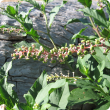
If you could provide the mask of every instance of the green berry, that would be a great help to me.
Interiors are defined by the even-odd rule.
[[[22,50],[21,48],[18,48],[18,52]]]
[[[85,56],[88,52],[86,49],[84,52]]]
[[[31,52],[28,52],[27,55],[29,58],[31,54]]]
[[[59,54],[59,58],[62,58],[62,54]]]
[[[16,57],[16,54],[14,52],[12,56],[15,57]]]
[[[64,59],[67,60],[68,58],[67,54]]]
[[[32,51],[32,47],[29,47],[28,50],[31,51]]]
[[[72,54],[71,51],[68,51],[68,55],[71,55]]]
[[[81,55],[81,50],[79,50],[78,52],[77,50],[77,55]]]
[[[80,48],[83,49],[84,49],[84,45],[81,45]]]
[[[54,53],[53,50],[50,50],[50,53],[53,54]]]
[[[95,39],[95,44],[100,44],[100,41],[97,39]]]
[[[92,55],[95,55],[96,54],[95,50],[93,53],[92,51]]]
[[[92,44],[90,47],[90,50],[94,50],[94,46]]]

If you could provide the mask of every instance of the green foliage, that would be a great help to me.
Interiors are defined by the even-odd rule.
[[[50,18],[49,25],[47,26],[51,27],[53,21],[55,16],[59,11],[60,8],[64,6],[63,5],[67,3],[67,1],[63,1],[63,3],[61,5],[57,6],[51,10],[50,14]]]
[[[92,0],[79,0],[77,1],[81,3],[81,4],[90,8],[92,3]]]
[[[71,106],[78,104],[82,104],[89,103],[97,105],[94,110],[107,110],[110,106],[110,73],[109,75],[110,69],[110,13],[110,5],[107,0],[103,0],[104,5],[105,3],[107,14],[108,12],[109,20],[106,17],[102,7],[101,9],[94,9],[90,8],[93,0],[77,0],[86,7],[78,10],[83,12],[85,16],[90,18],[90,23],[86,18],[74,19],[70,19],[64,27],[71,23],[77,22],[81,22],[85,25],[90,25],[95,30],[95,35],[86,36],[81,34],[86,30],[87,27],[82,29],[77,33],[71,37],[69,47],[67,43],[60,48],[56,47],[50,33],[50,30],[55,17],[59,11],[62,6],[68,2],[64,0],[61,5],[54,7],[50,12],[50,18],[48,21],[45,9],[48,3],[52,2],[54,0],[43,0],[43,4],[41,6],[34,0],[21,0],[28,2],[34,6],[26,13],[22,12],[18,13],[20,4],[16,5],[16,7],[11,6],[7,6],[1,14],[7,15],[9,17],[16,20],[20,23],[23,28],[24,33],[29,35],[37,42],[35,43],[28,43],[24,41],[15,44],[15,51],[21,51],[22,46],[27,47],[31,52],[33,48],[41,49],[40,46],[44,46],[41,51],[44,52],[51,53],[47,58],[55,58],[52,56],[58,52],[57,56],[58,60],[63,60],[65,61],[60,63],[66,64],[73,73],[73,77],[65,76],[62,73],[62,76],[56,75],[52,75],[47,77],[46,71],[43,71],[40,77],[35,81],[33,85],[29,90],[27,94],[24,94],[24,97],[27,103],[20,103],[16,94],[12,89],[14,85],[7,83],[8,72],[12,67],[12,62],[8,62],[4,64],[0,71],[0,104],[6,104],[8,110],[19,110],[20,107],[24,110],[57,110],[66,109]],[[46,26],[47,32],[45,33],[42,31],[43,34],[47,34],[54,47],[51,51],[48,47],[47,47],[39,42],[40,37],[38,34],[37,30],[34,30],[32,21],[29,17],[29,14],[33,8],[40,10],[44,16],[46,22]],[[77,53],[78,57],[77,62],[77,67],[83,76],[83,78],[74,76],[74,72],[73,68],[74,60],[72,54]],[[77,46],[74,45],[75,41],[78,37],[78,39],[83,39],[81,43]],[[10,28],[13,26],[4,25],[0,27],[1,28]],[[47,79],[53,80],[55,79],[56,81],[51,83],[47,83]],[[69,86],[70,85],[74,88],[70,93]],[[40,51],[38,56],[39,58],[41,54]],[[45,58],[41,58],[40,61],[45,59]],[[32,44],[34,44],[35,47],[32,47]],[[16,53],[11,56],[16,56]],[[32,53],[28,53],[28,57],[29,55]],[[67,55],[64,57],[65,53]],[[48,50],[48,52],[44,50]],[[55,60],[51,61],[54,62]],[[14,27],[17,28],[19,27]]]

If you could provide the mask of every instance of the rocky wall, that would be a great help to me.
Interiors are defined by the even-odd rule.
[[[27,93],[27,92],[34,82],[40,75],[44,69],[46,70],[48,74],[55,74],[55,73],[59,74],[62,72],[63,74],[67,74],[68,71],[63,70],[65,67],[65,65],[60,65],[59,63],[53,64],[49,63],[47,64],[43,64],[42,62],[30,60],[27,61],[22,59],[23,60],[14,60],[12,69],[9,72],[9,76],[8,81],[14,84],[15,84],[14,90],[16,91],[18,95],[21,102],[25,102],[24,97],[23,99],[23,94]],[[75,18],[79,18],[83,17],[83,13],[81,12],[77,12],[76,10],[80,9],[78,8],[83,8],[83,6],[75,0],[69,2],[61,8],[54,21],[51,30],[51,35],[54,41],[57,46],[61,46],[64,43],[69,43],[69,39],[76,33],[80,31],[80,29],[85,28],[83,27],[88,27],[86,31],[82,33],[85,35],[88,35],[93,34],[91,27],[82,25],[81,23],[75,23],[68,25],[66,30],[65,31],[64,26],[69,19]],[[6,62],[12,60],[11,57],[11,52],[12,54],[14,49],[13,44],[24,40],[28,42],[34,42],[33,40],[30,36],[26,36],[18,35],[17,33],[13,32],[10,34],[6,32],[0,32],[0,68]],[[41,30],[45,32],[46,32],[45,23],[44,19],[40,11],[36,9],[33,9],[30,14],[29,16],[30,16],[33,22],[33,25],[36,30]],[[6,24],[20,26],[20,24],[16,21],[12,19],[11,19],[4,15],[0,15],[0,25]],[[39,33],[39,34],[41,37],[40,42],[52,48],[52,45],[49,39],[46,35]],[[26,2],[22,2],[20,6],[20,11],[24,11],[26,12],[33,6]],[[49,12],[53,7],[61,4],[62,3],[57,1],[49,4],[48,5],[46,9],[46,12],[49,20]],[[2,7],[6,7],[7,5],[16,6],[17,3],[15,2],[7,2],[1,4]],[[93,7],[96,7],[96,3],[94,0],[92,8]],[[76,60],[77,56],[74,56],[75,62]],[[78,42],[77,40],[76,45]]]

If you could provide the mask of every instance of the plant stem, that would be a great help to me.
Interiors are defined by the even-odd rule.
[[[69,68],[71,72],[74,72],[74,70],[69,64],[66,60],[65,62],[66,64]]]
[[[99,37],[101,37],[100,33],[99,32],[98,27],[95,27],[94,23],[92,19],[93,18],[89,16],[89,18],[92,24],[94,30],[95,30]]]
[[[48,27],[48,23],[46,13],[42,12],[44,16],[46,23],[46,25],[47,33],[55,49],[57,49],[57,48],[50,34],[50,31]]]

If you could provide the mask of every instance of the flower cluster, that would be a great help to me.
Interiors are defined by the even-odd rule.
[[[13,32],[18,33],[16,34],[21,34],[19,33],[24,32],[23,29],[11,28],[13,27],[9,28],[0,28],[0,31],[4,34],[6,32],[10,34]]]
[[[62,47],[58,49],[56,49],[54,48],[49,51],[49,52],[45,50],[41,45],[40,48],[41,49],[36,49],[34,44],[33,43],[31,47],[20,46],[22,47],[14,50],[16,52],[10,55],[14,58],[11,59],[16,59],[18,55],[18,59],[24,58],[28,60],[31,56],[34,60],[42,61],[43,63],[47,63],[50,58],[51,63],[55,63],[58,60],[61,64],[65,64],[65,62],[68,58],[68,56],[73,54],[74,53],[78,53],[76,54],[83,58],[85,54],[86,55],[89,51],[90,54],[95,55],[96,53],[94,47],[102,47],[104,48],[104,52],[102,52],[106,55],[109,52],[110,48],[110,47],[108,47],[104,44],[105,40],[104,38],[98,38],[100,39],[96,39],[94,44],[89,41],[91,40],[86,40],[88,41],[83,40],[80,42],[82,43],[77,46],[73,45],[75,44],[70,44],[69,47]]]
[[[60,73],[60,75],[59,75],[55,73],[55,75],[52,74],[48,75],[47,76],[47,81],[51,81],[61,79],[67,79],[71,82],[75,84],[76,84],[77,79],[81,79],[82,77],[83,76],[79,77],[75,77],[74,75],[74,71],[73,73],[73,77],[70,77],[68,72],[68,75],[63,75],[65,74]]]

